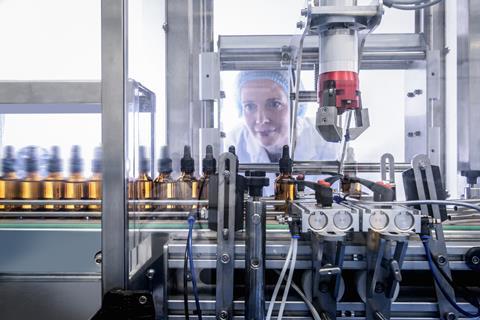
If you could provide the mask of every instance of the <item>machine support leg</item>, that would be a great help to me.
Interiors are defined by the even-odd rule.
[[[265,249],[266,227],[266,203],[254,199],[247,201],[246,224],[246,257],[245,264],[247,289],[246,293],[245,320],[261,320],[265,319],[265,296],[264,292],[265,274]]]

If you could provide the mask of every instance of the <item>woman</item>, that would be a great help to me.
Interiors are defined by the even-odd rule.
[[[237,107],[242,119],[237,126],[227,133],[225,141],[226,146],[232,145],[236,147],[237,154],[241,163],[261,163],[276,162],[280,159],[283,145],[289,144],[290,118],[290,107],[289,96],[290,90],[288,73],[281,71],[247,71],[239,73],[236,84],[237,96]],[[305,117],[305,106],[300,104],[297,113],[297,140],[295,152],[295,159],[304,161],[315,160],[336,160],[338,144],[328,143],[319,135],[312,120]]]

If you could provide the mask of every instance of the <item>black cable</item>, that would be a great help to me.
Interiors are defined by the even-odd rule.
[[[188,245],[187,243],[185,250],[184,261],[184,265],[183,284],[184,290],[183,294],[184,298],[184,306],[185,316],[186,320],[189,320],[189,316],[188,295],[188,266],[189,258],[188,249]],[[204,179],[200,185],[200,187],[198,195],[198,201],[196,211],[197,219],[201,218],[200,217],[200,202],[206,179]],[[197,306],[197,316],[198,314],[201,318],[201,311]]]
[[[185,249],[184,264],[183,281],[184,293],[183,291],[184,301],[184,306],[185,316],[186,320],[189,320],[189,315],[188,296],[188,247],[187,245]]]
[[[430,250],[430,254],[434,263],[436,267],[440,272],[441,276],[446,280],[453,289],[459,293],[462,298],[463,298],[475,307],[480,308],[480,302],[479,298],[476,293],[464,286],[455,284],[452,279],[439,265],[437,259],[434,258]]]

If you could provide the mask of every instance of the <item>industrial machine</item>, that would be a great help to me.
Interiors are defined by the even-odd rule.
[[[445,0],[393,1],[317,0],[299,8],[301,35],[219,35],[217,49],[213,44],[213,0],[167,0],[165,8],[166,75],[166,146],[157,153],[158,95],[140,83],[142,79],[130,79],[127,35],[129,15],[127,0],[102,0],[102,82],[81,83],[6,83],[0,86],[0,113],[30,112],[33,104],[48,114],[64,106],[72,112],[102,112],[102,149],[96,149],[91,177],[82,177],[79,147],[72,147],[69,178],[62,178],[58,147],[51,150],[47,178],[38,178],[35,151],[28,149],[26,177],[15,176],[15,153],[10,146],[4,149],[0,190],[0,319],[299,319],[480,319],[480,196],[477,191],[480,157],[475,146],[479,134],[475,127],[475,91],[477,51],[476,38],[480,32],[475,20],[480,4],[475,1],[459,1],[459,114],[459,172],[468,178],[465,197],[446,192],[445,121],[445,44],[438,39],[444,39]],[[221,72],[244,70],[287,70],[291,74],[290,111],[290,146],[284,145],[281,160],[268,163],[241,163],[237,145],[223,148],[218,114],[223,96],[220,86]],[[405,113],[405,142],[405,158],[397,162],[387,149],[378,162],[354,162],[347,156],[348,142],[362,136],[371,124],[367,108],[362,107],[359,82],[361,69],[394,69],[422,71],[427,96],[413,114]],[[296,161],[297,110],[302,102],[317,102],[314,142],[317,138],[341,145],[338,161]],[[415,11],[416,33],[388,34],[371,33],[381,22],[384,11],[394,9]],[[301,85],[302,71],[314,71],[315,91],[304,90]],[[419,89],[404,94],[414,100],[425,94]],[[267,186],[274,186],[275,195],[264,193]],[[78,95],[88,98],[83,106]]]

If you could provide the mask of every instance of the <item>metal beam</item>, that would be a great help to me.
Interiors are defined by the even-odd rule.
[[[293,56],[294,48],[291,47],[297,36],[287,35],[242,35],[238,36],[220,36],[218,42],[221,64],[221,70],[277,69],[286,69]],[[402,69],[417,68],[419,62],[423,62],[426,58],[426,47],[425,40],[422,34],[372,34],[367,37],[362,56],[362,69]],[[318,37],[313,35],[305,37],[302,61],[305,69],[311,68],[318,60]]]
[[[105,293],[114,288],[127,289],[128,279],[128,227],[125,168],[126,142],[126,100],[127,78],[127,10],[128,0],[101,0],[101,10],[102,68],[102,134],[103,156],[103,173],[102,234],[102,292]]]

